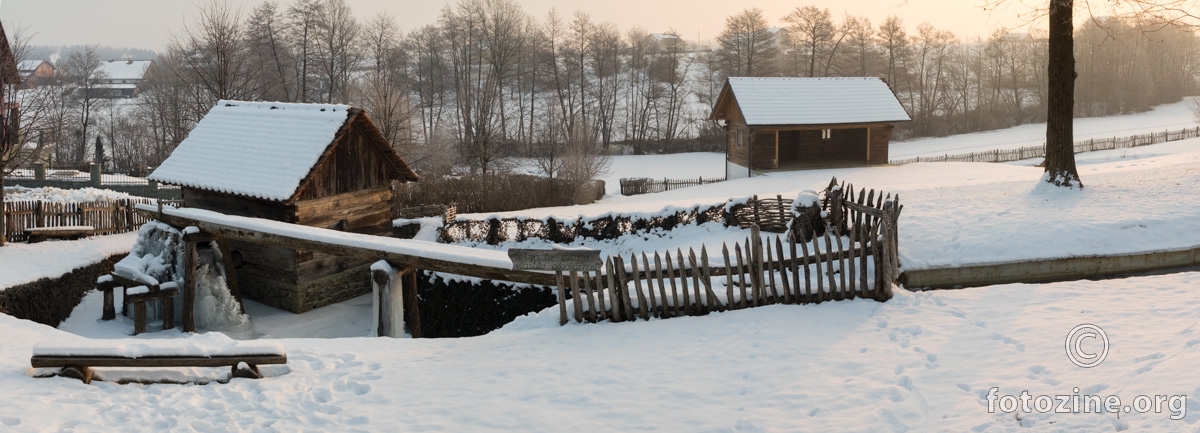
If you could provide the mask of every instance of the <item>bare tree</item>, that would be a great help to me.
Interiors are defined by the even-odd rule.
[[[295,77],[293,82],[297,83],[296,100],[300,102],[312,102],[316,99],[310,94],[311,86],[309,79],[313,69],[317,68],[317,62],[315,58],[316,39],[320,25],[319,19],[324,15],[323,6],[318,0],[298,0],[285,13],[288,38],[287,42],[295,49],[294,73]]]
[[[350,75],[359,65],[361,50],[357,45],[360,26],[354,17],[346,0],[325,0],[317,20],[317,42],[315,52],[326,103],[344,103],[348,102],[346,89],[350,80]]]
[[[829,9],[822,9],[812,6],[805,6],[797,8],[788,15],[784,17],[790,37],[789,44],[795,49],[802,53],[807,60],[807,77],[813,77],[827,74],[828,67],[822,64],[833,55],[840,40],[838,29],[833,22]],[[802,70],[798,67],[794,67],[798,72]]]
[[[82,51],[77,51],[71,54],[61,67],[61,71],[65,78],[72,96],[73,108],[78,122],[78,126],[74,133],[73,147],[58,146],[60,161],[75,165],[85,160],[87,156],[86,148],[89,137],[89,129],[95,122],[94,117],[98,108],[104,101],[100,85],[103,80],[107,79],[107,74],[103,68],[101,61],[95,52],[94,47],[88,46]]]
[[[246,22],[247,32],[246,37],[251,60],[255,64],[260,65],[259,82],[256,92],[263,100],[276,101],[295,101],[293,64],[294,59],[284,34],[285,28],[285,18],[275,2],[267,1],[254,8]]]
[[[762,10],[754,8],[726,18],[725,28],[717,37],[719,45],[717,53],[725,76],[770,76],[774,74],[772,68],[777,52],[772,34],[770,32]]]
[[[384,136],[395,147],[400,148],[411,144],[413,109],[410,105],[406,90],[410,87],[407,81],[408,58],[406,52],[400,48],[399,42],[400,32],[392,16],[382,13],[377,15],[367,23],[363,33],[365,44],[366,55],[370,60],[370,67],[359,82],[359,97],[364,107]]]
[[[197,20],[191,26],[184,26],[181,34],[174,36],[168,50],[175,53],[181,63],[163,66],[177,66],[168,70],[184,82],[192,84],[190,98],[196,112],[207,112],[218,100],[229,99],[241,100],[256,99],[257,76],[261,68],[253,62],[253,58],[245,43],[246,30],[241,21],[240,12],[231,8],[228,4],[214,2],[201,6]]]

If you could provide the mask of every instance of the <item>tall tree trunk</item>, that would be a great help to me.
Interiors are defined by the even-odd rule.
[[[1048,101],[1045,169],[1048,182],[1057,186],[1074,187],[1082,187],[1076,167],[1073,148],[1073,114],[1075,70],[1075,61],[1073,55],[1073,0],[1050,0],[1049,23]]]
[[[4,246],[7,242],[7,225],[6,216],[4,210],[5,209],[4,202],[4,165],[0,163],[0,246]]]

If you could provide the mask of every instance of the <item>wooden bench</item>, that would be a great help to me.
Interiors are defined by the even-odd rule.
[[[162,284],[148,284],[113,273],[97,278],[97,287],[104,295],[103,303],[102,320],[110,320],[115,319],[115,303],[113,290],[120,287],[124,293],[122,304],[122,315],[128,315],[128,305],[133,305],[134,315],[134,336],[145,332],[147,327],[146,308],[146,303],[152,301],[163,301],[163,329],[174,329],[174,299],[179,296],[178,283],[170,282]]]
[[[91,383],[94,367],[134,367],[149,368],[172,367],[230,367],[231,378],[242,378],[257,379],[263,377],[257,366],[271,364],[286,364],[288,358],[281,345],[276,343],[256,342],[236,342],[218,333],[209,333],[190,338],[163,340],[90,340],[83,344],[67,345],[44,345],[40,343],[34,347],[31,366],[35,368],[60,368],[54,375],[79,379],[86,383]],[[194,340],[214,340],[209,334],[216,334],[218,339],[229,340],[207,348],[205,342],[193,343]]]
[[[61,227],[41,227],[27,228],[23,231],[27,237],[27,243],[37,243],[52,238],[74,240],[93,235],[95,229],[91,226],[65,226]]]

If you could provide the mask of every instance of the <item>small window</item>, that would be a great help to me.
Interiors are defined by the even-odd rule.
[[[821,138],[825,140],[831,139],[831,129],[823,129]]]

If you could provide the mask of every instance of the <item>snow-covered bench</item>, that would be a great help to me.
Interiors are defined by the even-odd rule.
[[[24,229],[24,234],[27,235],[27,243],[35,243],[52,238],[59,238],[72,240],[90,236],[95,232],[94,226],[63,226],[61,227],[33,227]]]
[[[93,367],[231,367],[231,377],[250,378],[262,378],[258,366],[266,364],[286,364],[287,357],[282,345],[274,342],[256,341],[235,341],[222,334],[213,332],[179,339],[157,340],[139,340],[133,339],[99,340],[75,339],[68,341],[41,342],[34,346],[30,365],[35,368],[60,368],[53,374],[80,379],[86,384],[93,380]]]

